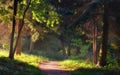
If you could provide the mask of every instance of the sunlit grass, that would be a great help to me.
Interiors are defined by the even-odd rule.
[[[38,64],[42,63],[40,62],[48,61],[48,59],[41,56],[37,56],[29,54],[24,54],[24,52],[21,56],[17,55],[15,57],[16,60],[19,60],[30,64],[31,65],[38,66]]]
[[[48,61],[48,59],[41,56],[37,56],[35,55],[22,53],[21,55],[15,55],[15,60],[16,60],[27,63],[34,66],[38,66],[41,62]],[[7,51],[0,51],[0,57],[8,57],[9,52]]]
[[[90,68],[97,67],[91,63],[93,62],[90,62],[86,60],[87,61],[83,60],[72,60],[68,59],[68,60],[61,61],[60,63],[63,68],[70,70],[74,70],[80,68]]]
[[[15,59],[14,60],[10,60],[8,57],[9,52],[4,50],[0,50],[0,75],[42,75],[42,72],[38,69],[38,65],[39,66],[41,62],[48,61],[48,59],[41,56],[37,56],[35,55],[22,53],[21,55],[15,55]]]
[[[71,75],[120,75],[120,69],[119,65],[115,64],[111,64],[113,65],[109,64],[104,67],[97,66],[92,63],[92,61],[83,59],[67,59],[65,60],[60,62],[61,66],[66,69],[71,71]],[[115,66],[116,65],[118,66]]]

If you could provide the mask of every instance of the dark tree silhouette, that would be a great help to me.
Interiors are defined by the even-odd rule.
[[[14,3],[13,8],[14,6],[13,15],[13,20],[12,24],[13,22],[12,27],[12,31],[11,35],[10,48],[9,57],[10,59],[14,59],[14,57],[13,46],[14,40],[15,28],[16,22],[16,18],[15,18],[17,13],[17,9],[18,1],[16,0],[14,0]]]
[[[14,3],[13,8],[14,6],[13,15],[13,20],[12,31],[11,35],[10,48],[9,57],[10,59],[14,59],[14,55],[18,44],[20,39],[19,40],[21,33],[22,29],[24,25],[24,21],[25,15],[31,3],[31,0],[29,0],[25,9],[23,12],[22,18],[23,17],[21,20],[21,24],[18,30],[18,33],[17,38],[15,43],[15,47],[13,44],[14,44],[14,37],[16,24],[17,18],[16,20],[17,8],[19,0],[18,2],[18,0],[14,0]]]

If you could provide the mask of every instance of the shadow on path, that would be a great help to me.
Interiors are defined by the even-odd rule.
[[[49,62],[44,62],[40,64],[39,68],[42,72],[44,75],[71,75],[71,72],[65,69],[61,68],[62,67],[58,64],[60,63],[56,61],[53,61]]]

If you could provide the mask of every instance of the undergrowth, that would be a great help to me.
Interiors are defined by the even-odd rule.
[[[61,66],[66,69],[72,71],[72,74],[70,75],[120,75],[120,66],[116,64],[109,64],[111,63],[108,64],[104,67],[100,67],[93,64],[92,61],[83,59],[67,59],[65,60],[60,62]]]
[[[94,65],[90,62],[88,60],[84,61],[86,60],[73,60],[69,59],[67,60],[61,61],[60,63],[62,67],[69,70],[73,70],[77,69],[81,67],[82,68],[92,68],[96,66]]]
[[[42,62],[47,61],[49,60],[43,57],[39,56],[38,56],[27,54],[22,53],[22,55],[21,56],[15,55],[15,60],[10,60],[8,57],[8,51],[0,51],[0,75],[42,75],[42,72],[38,69],[38,65]]]

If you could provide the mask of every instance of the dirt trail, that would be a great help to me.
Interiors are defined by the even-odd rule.
[[[39,69],[42,70],[43,74],[46,75],[70,75],[70,72],[62,68],[60,67],[62,66],[60,66],[58,61],[52,61],[48,62],[44,62],[39,65]]]

